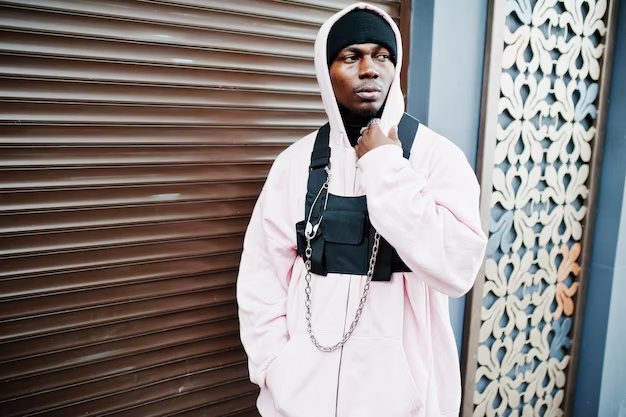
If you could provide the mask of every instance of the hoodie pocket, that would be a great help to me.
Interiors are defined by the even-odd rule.
[[[345,345],[342,367],[342,375],[339,392],[339,415],[347,417],[420,417],[424,407],[423,400],[410,373],[404,352],[400,340],[369,338],[353,338]]]
[[[267,370],[266,384],[273,398],[276,411],[280,416],[291,417],[311,417],[330,416],[334,415],[335,405],[338,362],[338,352],[324,353],[317,351],[307,334],[295,334]]]

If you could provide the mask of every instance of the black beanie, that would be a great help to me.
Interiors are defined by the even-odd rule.
[[[364,9],[355,9],[342,16],[332,27],[328,36],[327,43],[327,60],[329,68],[342,49],[352,44],[375,43],[383,46],[388,49],[391,55],[391,61],[396,65],[397,53],[396,38],[393,30],[389,24],[383,17],[372,11]]]

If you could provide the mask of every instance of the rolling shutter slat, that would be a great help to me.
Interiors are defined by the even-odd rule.
[[[156,333],[161,336],[172,337],[181,343],[163,347],[157,345],[154,350],[141,352],[103,361],[57,371],[53,374],[60,379],[42,378],[37,375],[16,380],[11,384],[3,387],[2,398],[23,398],[34,392],[49,391],[61,389],[71,389],[71,387],[63,388],[67,385],[76,384],[91,383],[117,376],[122,377],[128,375],[133,376],[135,372],[147,369],[154,369],[158,374],[161,364],[178,363],[189,358],[235,348],[241,345],[237,333],[220,335],[209,338],[188,340],[189,331],[184,331]],[[200,330],[203,328],[190,326],[190,331]],[[76,337],[81,337],[86,331],[76,332]],[[115,329],[114,325],[103,326],[104,329]],[[106,333],[102,333],[101,339],[106,341]],[[135,340],[139,342],[146,340],[139,337]],[[214,325],[221,322],[213,322]],[[28,346],[33,347],[32,343]]]
[[[15,99],[45,102],[65,102],[72,103],[93,102],[117,104],[186,106],[209,107],[224,107],[265,109],[300,110],[323,111],[322,104],[318,96],[312,95],[248,91],[195,88],[188,87],[182,88],[127,85],[113,85],[101,83],[73,83],[52,81],[22,80],[0,80],[0,94],[7,99]],[[234,87],[246,88],[241,86]]]
[[[46,353],[58,352],[73,348],[110,341],[116,339],[134,337],[153,332],[158,332],[163,329],[164,324],[167,324],[169,329],[180,328],[220,319],[231,318],[236,315],[236,307],[232,304],[221,304],[216,306],[204,307],[166,315],[150,317],[128,322],[117,322],[113,324],[84,329],[72,330],[64,333],[64,337],[55,339],[45,344],[37,343],[42,341],[40,337],[33,337],[8,343],[2,352],[0,357],[2,361],[14,360],[23,357],[29,357]],[[205,280],[207,275],[194,277],[197,280]]]
[[[120,264],[137,263],[197,256],[208,254],[215,254],[232,252],[241,248],[243,241],[243,234],[238,236],[216,237],[204,239],[185,241],[156,243],[86,250],[79,253],[67,252],[39,255],[36,263],[29,257],[16,257],[4,260],[0,274],[2,278],[9,277],[13,278],[23,275],[33,275],[53,272],[57,273],[69,270],[106,267]]]
[[[313,58],[312,39],[303,40],[265,36],[260,43],[259,34],[246,34],[221,31],[217,29],[180,26],[149,21],[134,21],[119,19],[112,17],[62,13],[0,6],[0,27],[13,30],[24,28],[37,32],[112,39],[157,44],[169,44],[216,49],[221,49],[306,58]]]
[[[18,280],[0,280],[0,288],[5,290],[1,293],[7,297],[17,297],[29,294],[45,294],[60,291],[91,288],[106,285],[116,285],[164,279],[172,277],[197,274],[232,269],[237,266],[239,258],[238,252],[218,255],[191,257],[183,259],[158,261],[87,270],[67,272],[60,274],[44,274],[33,276],[22,277]]]
[[[174,74],[189,76],[195,74],[200,81],[205,72],[187,71],[187,69],[205,69],[215,71],[219,69],[253,71],[258,71],[283,75],[301,75],[311,79],[311,85],[317,87],[312,58],[284,57],[233,51],[226,52],[182,46],[156,45],[112,39],[88,39],[69,36],[3,30],[0,25],[0,51],[16,55],[16,63],[7,65],[3,71],[9,71],[15,68],[32,68],[39,76],[54,77],[64,73],[55,67],[43,68],[36,66],[36,59],[31,57],[43,57],[47,59],[59,59],[59,67],[67,66],[80,76],[80,69],[88,69],[96,75],[114,77],[122,70],[143,71],[148,80],[171,74],[176,83],[185,83],[184,78],[178,79]],[[61,57],[81,60],[74,63]],[[150,71],[145,71],[144,64],[150,64]],[[124,66],[105,65],[109,62]],[[102,65],[93,65],[94,61]],[[29,54],[25,59],[22,54]],[[223,81],[228,82],[225,76]]]
[[[234,165],[223,165],[159,166],[155,167],[145,166],[92,168],[86,169],[79,167],[67,167],[44,170],[36,168],[7,170],[0,171],[0,191],[26,189],[68,188],[102,186],[117,186],[131,184],[153,184],[236,181],[253,181],[265,178],[270,168],[271,163],[257,163]],[[41,163],[47,163],[45,158]],[[194,158],[199,157],[195,153]],[[31,157],[31,153],[26,156]]]
[[[176,137],[176,145],[239,145],[250,144],[250,138],[251,130],[244,130],[243,126],[218,128],[212,127],[177,127],[173,128],[144,126],[109,126],[105,127],[73,126],[71,131],[64,127],[54,126],[22,126],[0,125],[0,136],[3,144],[16,145],[88,145],[92,146],[117,144],[122,145],[167,145],[171,151],[176,151],[177,147],[172,146],[172,136]],[[289,144],[311,131],[291,126],[284,129],[254,128],[254,144]]]
[[[168,241],[185,240],[210,236],[241,234],[245,232],[248,222],[248,217],[207,220],[206,221],[182,222],[141,226],[66,232],[49,235],[40,234],[35,236],[31,235],[7,238],[7,240],[0,239],[0,258],[12,256],[21,256],[53,252],[81,250],[101,246],[120,246],[158,241]],[[10,238],[10,246],[2,244]]]
[[[212,125],[221,127],[231,125],[246,127],[309,127],[313,129],[321,124],[325,123],[325,113],[319,112],[264,110],[241,110],[218,108],[150,106],[122,105],[86,104],[31,103],[7,100],[0,104],[0,123],[67,124],[87,124],[170,125]]]
[[[70,210],[14,215],[0,216],[0,229],[5,234],[40,233],[79,228],[91,228],[103,226],[114,226],[149,223],[226,217],[232,214],[241,215],[251,214],[254,201],[248,198],[236,201],[225,201],[193,203],[161,204],[131,207],[112,208],[95,210]]]
[[[80,208],[106,206],[171,202],[202,200],[219,200],[245,198],[250,198],[259,194],[263,182],[237,182],[228,184],[224,183],[192,184],[145,186],[130,188],[92,188],[72,190],[32,191],[15,192],[10,195],[0,195],[0,212],[7,212],[60,209],[82,207]]]
[[[88,165],[95,166],[130,165],[159,164],[187,164],[272,162],[285,146],[259,146],[251,148],[243,146],[223,146],[211,148],[209,153],[205,148],[180,146],[171,154],[164,156],[163,148],[153,148],[146,146],[137,147],[109,147],[105,148],[85,147],[67,147],[52,149],[48,147],[42,148],[28,147],[24,148],[14,147],[0,147],[0,164],[6,167],[24,167],[35,166],[39,167],[56,166]]]
[[[314,41],[317,33],[317,25],[277,19],[268,16],[264,18],[258,16],[254,26],[250,26],[250,18],[244,15],[225,12],[218,9],[187,8],[156,2],[141,2],[130,0],[110,0],[105,3],[86,0],[74,0],[70,2],[63,0],[47,0],[46,5],[46,12],[55,11],[99,17],[119,19],[129,21],[158,23],[169,26],[185,27],[233,32],[302,40]],[[41,2],[37,0],[20,0],[18,1],[3,1],[8,4],[14,4],[21,7],[32,7],[37,8]]]
[[[130,390],[156,383],[164,379],[178,382],[177,379],[197,376],[200,372],[213,368],[218,368],[221,363],[237,363],[237,372],[240,372],[241,365],[246,359],[245,352],[241,349],[235,349],[220,353],[216,353],[187,359],[184,364],[176,362],[162,366],[156,371],[152,369],[136,372],[131,375],[109,378],[83,385],[80,389],[68,390],[55,390],[43,395],[39,398],[50,407],[60,407],[78,400],[90,400],[97,396],[102,397],[115,392]],[[11,415],[13,409],[28,412],[40,411],[41,405],[33,404],[29,397],[25,397],[12,403],[4,412]]]

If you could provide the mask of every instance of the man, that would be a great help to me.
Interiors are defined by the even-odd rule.
[[[470,289],[483,258],[486,238],[481,230],[478,208],[479,188],[475,176],[462,153],[455,145],[404,114],[403,98],[399,81],[402,53],[399,31],[392,19],[380,9],[361,3],[337,13],[321,27],[315,45],[315,66],[329,125],[293,144],[276,159],[257,203],[245,239],[237,287],[242,341],[249,358],[250,379],[261,387],[257,405],[262,416],[305,417],[367,417],[458,416],[460,401],[460,380],[458,359],[448,311],[448,296],[459,297]]]

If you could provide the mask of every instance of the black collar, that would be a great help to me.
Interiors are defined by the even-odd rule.
[[[339,104],[339,109],[347,134],[349,140],[352,146],[355,146],[360,135],[360,130],[367,125],[367,124],[372,118],[371,116],[367,116],[355,115],[351,113],[345,108]],[[379,117],[382,113],[382,107],[378,113],[378,114],[373,117]]]

